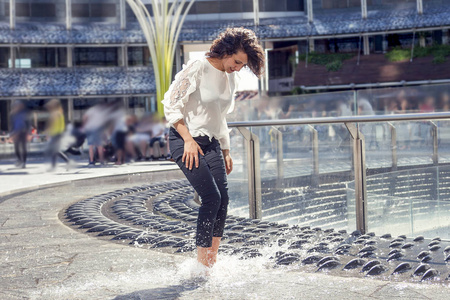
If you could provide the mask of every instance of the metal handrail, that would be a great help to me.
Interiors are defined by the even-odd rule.
[[[300,119],[287,119],[267,120],[245,121],[229,122],[228,127],[246,127],[269,126],[296,125],[326,124],[347,123],[365,123],[382,122],[405,121],[437,120],[444,119],[450,119],[450,112],[439,112],[437,113],[422,113],[408,114],[386,115],[367,115],[363,116],[341,117],[306,118]]]

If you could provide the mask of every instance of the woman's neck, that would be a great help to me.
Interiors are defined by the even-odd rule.
[[[207,59],[212,66],[220,71],[225,71],[225,68],[224,68],[221,60],[220,59],[207,57]]]

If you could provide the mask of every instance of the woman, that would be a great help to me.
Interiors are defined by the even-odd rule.
[[[229,28],[218,36],[203,59],[189,61],[175,77],[174,81],[165,95],[163,102],[167,120],[171,128],[169,136],[169,143],[172,156],[202,200],[198,215],[196,240],[197,250],[197,260],[202,264],[208,267],[212,267],[216,260],[217,254],[225,223],[228,201],[227,180],[226,176],[233,170],[233,163],[230,154],[230,137],[225,117],[227,113],[232,111],[234,106],[233,98],[235,86],[235,72],[240,71],[243,67],[247,67],[258,77],[262,72],[264,61],[264,53],[253,31],[242,28]]]

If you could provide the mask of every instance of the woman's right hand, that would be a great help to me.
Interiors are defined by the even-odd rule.
[[[190,139],[186,140],[185,141],[184,148],[184,152],[182,158],[182,162],[186,164],[186,168],[190,170],[192,170],[192,168],[195,162],[195,167],[198,168],[199,166],[199,157],[198,152],[202,155],[204,155],[204,154],[201,148],[193,138]]]

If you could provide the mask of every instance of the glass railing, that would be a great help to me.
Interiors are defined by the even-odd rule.
[[[416,113],[422,113],[450,111],[450,84],[436,84],[432,85],[411,86],[369,89],[339,92],[321,93],[274,97],[261,97],[251,100],[237,101],[235,110],[228,118],[229,122],[237,121],[270,120],[304,118],[337,117],[344,117],[354,115],[382,115]],[[337,138],[331,130],[329,138]],[[414,131],[412,134],[419,135]]]
[[[413,235],[438,236],[444,239],[450,239],[450,220],[449,216],[450,192],[446,192],[450,183],[450,167],[445,167],[449,157],[450,129],[450,113],[432,113],[428,114],[405,114],[378,116],[353,116],[337,118],[318,118],[232,122],[232,147],[235,171],[229,176],[230,213],[244,217],[255,217],[270,222],[278,222],[292,225],[331,228],[338,230],[384,233]],[[242,134],[243,129],[249,131],[248,137]]]
[[[394,235],[405,234],[409,236],[416,236],[421,235],[431,238],[438,236],[449,239],[450,225],[450,196],[448,191],[450,170],[450,166],[438,166],[434,167],[422,168],[419,167],[404,171],[390,172],[374,175],[367,177],[368,223],[370,230],[383,234],[388,232]],[[352,188],[353,183],[348,186]]]

